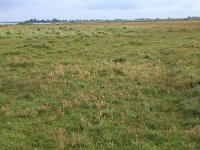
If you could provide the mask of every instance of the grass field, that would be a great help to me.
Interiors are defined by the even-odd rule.
[[[28,150],[82,149],[139,150],[168,150],[172,149],[185,150],[200,150],[200,21],[178,21],[176,22],[138,23],[108,23],[48,25],[16,25],[0,26],[0,150],[7,150],[23,149]]]

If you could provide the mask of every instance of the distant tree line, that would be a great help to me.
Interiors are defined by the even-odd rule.
[[[23,22],[20,22],[24,24],[41,23],[57,23],[74,22],[114,22],[131,21],[143,21],[141,22],[146,21],[144,22],[151,21],[157,21],[178,20],[199,20],[200,18],[200,17],[193,16],[193,17],[188,16],[187,18],[172,18],[168,17],[167,19],[154,18],[156,19],[144,18],[140,18],[131,20],[129,19],[115,19],[111,20],[107,19],[82,19],[66,20],[61,20],[56,18],[44,20],[45,19],[39,20],[41,19],[34,19],[36,18],[28,20],[27,20]]]
[[[200,17],[196,16],[189,16],[185,19],[200,19]]]
[[[91,22],[106,21],[110,21],[112,20],[108,20],[94,19],[80,19],[66,20],[61,20],[56,18],[44,20],[44,19],[39,20],[41,19],[37,19],[33,18],[35,19],[30,19],[23,22],[21,22],[26,24],[39,23],[57,23],[72,22]]]
[[[48,19],[47,20],[41,19],[43,20],[35,19],[36,18],[28,20],[27,20],[23,23],[56,23],[63,22],[67,22],[67,20],[60,20],[56,18],[50,19],[52,20]]]

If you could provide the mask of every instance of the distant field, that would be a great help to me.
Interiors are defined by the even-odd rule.
[[[172,149],[185,150],[200,150],[200,21],[177,21],[177,22],[103,23],[92,23],[53,25],[14,25],[0,26],[0,150],[7,150],[23,149],[28,150],[82,149],[117,150],[168,150]]]

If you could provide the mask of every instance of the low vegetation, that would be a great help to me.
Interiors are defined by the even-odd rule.
[[[58,149],[111,149],[128,150],[139,149],[144,150],[155,149],[178,149],[182,150],[195,149],[200,149],[200,35],[200,21],[181,21],[180,22],[134,23],[93,23],[50,25],[12,25],[0,26],[0,150],[19,149],[49,150]]]

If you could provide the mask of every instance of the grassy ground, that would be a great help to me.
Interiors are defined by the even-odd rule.
[[[176,149],[185,150],[200,149],[200,35],[200,22],[160,22],[156,23],[116,23],[53,25],[26,25],[0,26],[0,150],[21,149],[47,150],[62,149],[112,149],[127,150],[139,149],[143,150]]]

